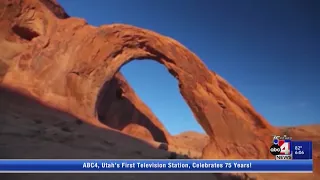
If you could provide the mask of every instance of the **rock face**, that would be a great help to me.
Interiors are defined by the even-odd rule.
[[[188,131],[172,136],[173,141],[172,142],[169,147],[170,147],[169,150],[180,153],[181,154],[185,154],[192,158],[198,159],[201,158],[203,149],[207,145],[209,141],[209,137],[205,134],[200,133],[191,131]]]
[[[112,96],[108,92],[115,76],[121,66],[135,59],[153,59],[164,65],[173,76],[178,80],[180,91],[186,102],[190,107],[198,121],[210,138],[208,145],[204,149],[202,158],[265,158],[269,156],[268,150],[270,143],[270,136],[278,132],[261,116],[256,112],[247,99],[217,74],[209,70],[197,56],[178,42],[170,38],[151,31],[128,25],[120,24],[105,25],[98,27],[89,26],[84,19],[68,17],[61,7],[51,0],[35,0],[13,1],[5,0],[0,2],[0,75],[1,85],[23,91],[54,107],[68,112],[93,124],[102,126],[102,122],[110,126],[114,125],[114,121],[105,118],[111,115],[102,114],[114,107],[119,114],[128,111],[115,107],[109,106],[104,103],[104,97]],[[163,128],[159,126],[154,128],[163,136],[169,136],[166,132],[160,133]],[[124,108],[136,103],[127,98]],[[123,124],[131,120],[125,119]],[[101,114],[103,119],[98,120]],[[153,121],[155,126],[159,125]],[[142,111],[146,109],[140,107]]]
[[[208,144],[209,138],[207,135],[196,132],[191,131],[187,131],[174,136],[173,135],[174,142],[178,147],[187,148],[188,148],[195,151],[200,152],[204,149],[204,147]],[[192,144],[192,147],[189,146]]]
[[[171,137],[167,131],[161,123],[157,118],[151,111],[137,96],[132,88],[128,84],[124,78],[119,72],[109,82],[104,84],[102,88],[101,99],[100,103],[97,107],[97,111],[98,119],[104,124],[114,129],[117,129],[128,134],[147,140],[151,140],[168,143]]]

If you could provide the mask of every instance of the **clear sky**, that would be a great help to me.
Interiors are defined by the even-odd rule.
[[[262,114],[271,124],[279,126],[287,126],[320,123],[320,5],[320,1],[314,0],[240,0],[128,0],[58,0],[70,15],[85,18],[89,24],[96,25],[115,23],[124,23],[146,28],[176,39],[198,55],[210,69],[216,72],[223,77],[249,99],[258,112]],[[196,122],[189,108],[178,91],[177,82],[162,65],[152,61],[134,61],[125,65],[121,70],[131,85],[144,102],[148,105],[170,132],[174,134],[189,130],[203,132],[201,127]]]

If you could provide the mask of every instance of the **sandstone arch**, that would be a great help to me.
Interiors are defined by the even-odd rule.
[[[112,128],[142,139],[147,140],[160,142],[167,143],[171,140],[170,135],[161,122],[145,104],[140,99],[136,94],[134,90],[130,87],[125,78],[124,78],[119,71],[110,81],[105,83],[99,92],[98,99],[96,102],[96,109],[97,119],[102,123]]]
[[[82,19],[74,18],[59,19],[67,16],[59,16],[61,8],[57,11],[47,11],[49,6],[45,6],[39,0],[28,0],[21,3],[8,3],[9,1],[1,2],[0,7],[14,7],[16,11],[9,11],[1,8],[1,24],[6,27],[5,31],[1,30],[1,44],[8,43],[14,48],[9,49],[1,58],[4,64],[9,67],[2,76],[2,85],[21,89],[42,100],[94,123],[98,124],[96,120],[96,105],[99,100],[98,95],[104,84],[109,82],[123,65],[134,59],[153,59],[164,65],[173,76],[178,79],[180,92],[193,112],[197,120],[211,139],[204,151],[204,158],[237,158],[241,157],[250,158],[264,158],[268,156],[268,145],[270,141],[270,135],[276,131],[264,118],[259,115],[245,98],[217,74],[209,70],[197,56],[178,42],[170,38],[151,31],[128,25],[120,24],[105,25],[97,28],[89,25]],[[27,41],[15,38],[8,38],[17,36],[9,29],[16,24],[35,33],[39,36]]]

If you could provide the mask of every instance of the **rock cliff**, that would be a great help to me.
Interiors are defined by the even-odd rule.
[[[47,0],[2,0],[0,4],[0,65],[0,81],[2,86],[18,89],[54,107],[68,112],[90,123],[101,127],[105,125],[120,127],[117,123],[125,124],[135,118],[124,117],[124,122],[113,121],[112,117],[123,120],[121,113],[129,111],[126,107],[137,105],[141,112],[151,116],[145,105],[134,102],[124,96],[116,90],[114,96],[109,92],[111,84],[122,80],[115,76],[123,65],[135,59],[153,59],[165,66],[171,75],[178,80],[180,92],[193,112],[197,120],[210,138],[208,145],[204,148],[203,158],[267,158],[269,154],[270,136],[278,132],[276,128],[272,127],[265,119],[256,112],[248,100],[244,97],[221,77],[208,69],[202,61],[193,53],[181,44],[173,39],[145,29],[123,24],[114,24],[95,27],[87,24],[85,20],[77,18],[69,17],[55,1]],[[151,124],[155,126],[149,135],[160,134],[160,139],[171,139],[155,118],[149,118]],[[108,97],[118,102],[117,97],[124,98],[125,102],[122,108],[110,106],[105,101],[104,97]],[[109,110],[114,107],[113,113],[118,115],[103,114]],[[130,126],[123,131],[133,131]]]

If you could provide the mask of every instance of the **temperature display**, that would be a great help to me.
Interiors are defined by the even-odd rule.
[[[293,149],[292,155],[293,159],[312,159],[312,142],[310,141],[292,141],[292,151]]]

